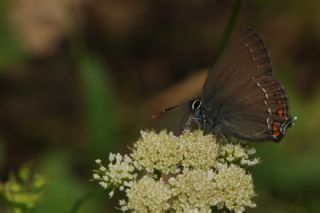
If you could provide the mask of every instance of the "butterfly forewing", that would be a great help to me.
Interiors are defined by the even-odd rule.
[[[279,82],[273,77],[272,64],[267,50],[264,43],[258,34],[253,29],[247,29],[243,32],[234,38],[225,49],[215,64],[209,71],[208,77],[203,87],[202,95],[203,111],[204,117],[208,120],[207,131],[211,131],[227,135],[232,135],[247,140],[273,140],[277,141],[281,139],[285,133],[287,127],[291,126],[292,120],[289,114],[288,103],[284,90]]]

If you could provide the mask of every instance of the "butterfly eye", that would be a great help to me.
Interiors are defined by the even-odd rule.
[[[201,105],[201,101],[198,99],[194,99],[196,100],[192,100],[190,104],[190,107],[192,111],[196,111]]]

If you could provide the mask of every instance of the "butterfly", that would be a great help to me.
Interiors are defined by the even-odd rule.
[[[203,86],[201,97],[189,101],[189,106],[191,114],[183,125],[185,130],[190,128],[192,123],[196,123],[205,133],[212,133],[228,137],[233,137],[249,141],[265,141],[269,140],[279,142],[285,135],[288,128],[292,125],[296,118],[290,116],[288,99],[282,86],[278,80],[274,77],[271,60],[265,44],[257,32],[251,28],[248,28],[231,40],[208,73],[208,76]]]

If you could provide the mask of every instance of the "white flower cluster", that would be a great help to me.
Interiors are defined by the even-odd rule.
[[[109,156],[109,163],[107,167],[107,168],[102,165],[102,161],[98,158],[95,162],[98,164],[99,168],[96,170],[94,170],[93,176],[93,180],[98,181],[99,185],[100,185],[105,189],[110,188],[111,190],[109,194],[110,197],[112,197],[114,193],[114,189],[118,187],[120,191],[123,191],[125,187],[129,187],[133,180],[136,179],[137,175],[135,172],[135,168],[132,163],[133,163],[131,158],[127,155],[122,156],[121,154],[114,154],[110,153]]]
[[[233,164],[229,166],[221,167],[215,177],[216,189],[216,195],[218,206],[225,206],[227,209],[235,211],[236,213],[245,211],[244,207],[256,207],[255,203],[251,201],[252,196],[255,194],[253,188],[251,175],[246,174],[245,170]]]
[[[194,132],[186,132],[180,136],[179,141],[180,146],[183,151],[183,156],[182,165],[184,169],[200,169],[207,170],[213,167],[216,163],[216,159],[218,156],[219,146],[216,140],[212,135],[206,135],[205,137],[201,131],[196,131]]]
[[[194,210],[198,210],[200,212],[211,212],[211,206],[216,205],[216,185],[214,179],[214,174],[212,170],[204,171],[206,170],[190,170],[178,175],[174,178],[170,178],[169,183],[171,187],[173,193],[173,197],[172,206],[177,212],[194,212]]]
[[[243,166],[253,166],[259,163],[259,159],[257,158],[250,159],[251,154],[252,156],[256,151],[253,147],[249,148],[248,146],[243,147],[239,144],[227,144],[223,146],[221,146],[220,154],[219,158],[220,157],[219,161],[222,163],[232,163],[239,164]]]
[[[163,131],[158,134],[154,132],[143,132],[142,130],[141,134],[142,138],[135,143],[133,152],[132,157],[135,162],[136,168],[140,170],[145,169],[147,172],[152,173],[156,170],[161,172],[165,174],[174,173],[178,172],[179,163],[183,158],[183,153],[179,144],[179,138],[170,133]]]
[[[112,196],[116,188],[125,193],[125,199],[119,201],[120,209],[124,212],[155,213],[169,212],[186,213],[197,212],[209,213],[216,209],[224,209],[238,213],[243,212],[246,207],[256,207],[252,199],[255,195],[254,188],[251,175],[246,172],[242,167],[252,166],[258,163],[258,159],[250,157],[256,152],[253,148],[245,147],[238,144],[228,144],[224,145],[219,143],[213,135],[204,135],[202,131],[186,132],[179,137],[165,131],[158,133],[141,131],[141,138],[136,142],[131,155],[109,154],[109,165],[104,167],[100,159],[96,160],[99,168],[93,172],[93,180],[97,182],[104,188],[110,191],[109,195]]]
[[[170,209],[169,201],[172,193],[170,189],[167,184],[162,181],[157,181],[152,178],[148,176],[144,176],[138,181],[133,183],[131,187],[127,191],[127,196],[129,199],[129,203],[128,201],[127,205],[125,201],[119,204],[122,204],[122,210],[127,210],[131,209],[137,212],[145,212],[160,213],[165,212]]]

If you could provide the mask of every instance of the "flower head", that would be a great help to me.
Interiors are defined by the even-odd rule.
[[[135,178],[137,174],[134,173],[135,168],[133,165],[132,159],[127,155],[122,156],[120,153],[116,154],[110,153],[109,158],[111,160],[108,165],[106,169],[106,167],[102,165],[102,161],[98,159],[95,162],[98,164],[99,168],[98,170],[94,170],[93,176],[93,180],[98,182],[100,186],[101,186],[105,189],[110,188],[113,190],[109,193],[110,197],[112,197],[114,188],[117,188],[123,186],[126,182],[131,181]]]
[[[219,145],[217,143],[215,139],[212,135],[203,135],[203,131],[196,131],[194,132],[186,132],[180,136],[180,140],[181,146],[183,150],[183,157],[182,164],[184,168],[189,169],[187,168],[200,169],[204,169],[206,170],[211,168],[215,165],[218,154]]]
[[[210,207],[215,205],[216,188],[215,184],[213,180],[213,170],[204,171],[206,170],[191,170],[186,172],[183,174],[179,175],[175,178],[171,178],[169,182],[173,192],[173,208],[178,212],[187,212],[190,210],[197,210],[201,212],[206,212],[210,211]]]
[[[4,183],[0,183],[0,195],[7,204],[10,209],[10,212],[23,212],[28,211],[32,209],[40,202],[43,197],[43,190],[47,184],[48,178],[43,174],[35,172],[35,167],[31,164],[24,164],[19,170],[18,174],[11,174],[8,180]]]
[[[245,207],[253,207],[257,206],[250,200],[255,196],[253,183],[251,175],[246,175],[245,170],[235,165],[231,164],[230,166],[221,167],[215,176],[216,190],[217,196],[216,198],[220,207],[225,207],[229,209],[238,213],[243,212]]]
[[[162,181],[157,181],[152,178],[148,176],[144,176],[138,181],[133,183],[132,187],[127,191],[128,203],[122,202],[124,209],[129,209],[134,212],[145,213],[151,212],[156,213],[161,213],[167,211],[170,207],[169,201],[171,197],[171,191],[168,186]]]
[[[256,158],[250,159],[250,155],[252,155],[255,153],[255,149],[253,147],[251,148],[247,147],[243,147],[239,144],[227,144],[225,145],[220,147],[220,162],[238,164],[244,166],[251,166],[255,165],[259,163],[259,159]]]
[[[167,133],[166,131],[162,131],[158,134],[154,132],[141,132],[142,138],[136,142],[132,156],[136,164],[136,166],[139,170],[144,169],[151,174],[155,170],[161,171],[163,174],[176,173],[178,170],[179,163],[182,159],[182,152],[179,143],[179,139],[171,133]]]
[[[252,179],[241,166],[249,166],[258,163],[257,159],[251,159],[256,150],[234,144],[229,144],[223,145],[217,142],[213,135],[204,135],[202,131],[186,132],[179,136],[174,135],[163,130],[158,134],[149,130],[148,132],[141,132],[141,137],[134,146],[132,154],[128,155],[114,154],[109,154],[109,164],[103,167],[101,159],[95,160],[98,165],[98,169],[94,170],[93,179],[104,188],[109,190],[109,196],[112,197],[116,188],[125,194],[125,199],[119,200],[120,210],[124,211],[144,213],[152,212],[183,213],[181,212],[200,213],[210,213],[213,206],[219,209],[224,208],[240,213],[247,207],[254,207],[255,205],[251,200],[254,196]]]

